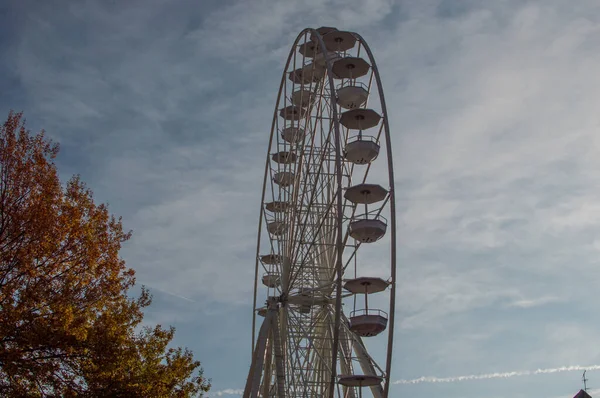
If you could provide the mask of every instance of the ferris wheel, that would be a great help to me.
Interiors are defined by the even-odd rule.
[[[252,360],[243,397],[310,398],[387,398],[389,393],[393,337],[395,297],[396,238],[393,171],[389,124],[380,77],[371,51],[362,37],[356,33],[324,27],[317,29],[305,29],[298,36],[288,56],[277,99],[268,146],[259,221],[254,289],[252,336]]]

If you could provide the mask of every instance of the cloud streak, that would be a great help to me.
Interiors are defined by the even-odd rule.
[[[561,367],[523,371],[514,371],[498,373],[493,373],[474,375],[469,375],[450,377],[441,378],[433,376],[425,376],[413,379],[393,381],[393,384],[409,384],[432,383],[448,383],[477,380],[498,379],[503,379],[521,376],[525,376],[543,374],[549,374],[562,372],[579,371],[588,370],[586,371],[600,370],[600,365],[595,365],[583,366],[576,365],[572,366],[565,366]]]
[[[197,301],[189,298],[182,295],[177,294],[157,287],[147,284],[140,282],[140,285],[144,285],[148,287],[151,291],[153,289],[165,294],[190,302],[195,303],[200,303]]]
[[[239,389],[226,389],[218,391],[217,391],[213,393],[212,394],[217,397],[219,397],[229,395],[235,395],[240,396],[243,394],[243,390]]]

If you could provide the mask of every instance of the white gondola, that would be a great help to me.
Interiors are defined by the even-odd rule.
[[[309,63],[303,67],[290,72],[288,78],[293,82],[297,84],[303,85],[307,85],[313,83],[319,82],[323,78],[325,74],[325,69],[318,65],[313,63]]]
[[[280,285],[280,278],[278,274],[272,273],[265,273],[262,277],[262,284],[270,288],[274,288]]]
[[[338,380],[338,384],[347,387],[368,387],[380,385],[383,380],[382,376],[370,375],[340,375]]]
[[[357,57],[341,57],[335,61],[332,66],[332,70],[335,78],[342,79],[354,79],[359,78],[366,75],[370,71],[370,66],[364,59]]]
[[[355,36],[351,32],[335,30],[330,32],[323,35],[323,40],[326,46],[329,51],[336,51],[340,52],[347,51],[354,47],[357,41]]]
[[[381,118],[381,117],[378,113],[371,109],[366,109],[360,108],[350,110],[343,113],[340,118],[340,123],[344,126],[349,129],[364,130],[377,126]]]
[[[364,243],[372,243],[382,238],[386,234],[387,225],[383,217],[380,216],[376,218],[360,218],[352,220],[349,225],[349,235],[358,241]]]
[[[305,117],[306,115],[306,109],[298,106],[292,105],[286,107],[281,109],[279,114],[283,118],[287,120],[299,120]]]
[[[354,294],[364,294],[364,309],[352,311],[349,320],[349,326],[350,330],[362,337],[369,337],[377,335],[386,329],[388,320],[387,313],[378,309],[369,309],[368,298],[370,294],[383,292],[389,286],[389,282],[377,277],[361,277],[348,280],[344,283],[344,288]],[[355,299],[355,306],[357,301]]]
[[[271,212],[276,213],[286,212],[291,206],[289,202],[283,201],[273,201],[265,204],[265,209]]]
[[[295,175],[291,172],[283,171],[285,172],[279,172],[274,174],[273,179],[274,182],[278,185],[282,187],[287,187],[291,185],[294,181]]]
[[[343,288],[354,294],[370,294],[382,292],[389,286],[389,282],[377,277],[361,277],[357,278],[351,279],[345,281]]]
[[[280,236],[284,235],[287,231],[287,226],[284,222],[278,221],[273,221],[268,223],[267,224],[267,231],[271,234],[275,236]]]
[[[292,93],[291,99],[292,103],[297,106],[306,107],[310,105],[315,100],[315,96],[311,90],[301,88]]]
[[[368,164],[375,160],[379,153],[380,147],[375,138],[370,136],[364,136],[360,134],[345,145],[343,153],[344,158],[350,162],[356,164]]]
[[[316,31],[322,36],[331,32],[338,31],[339,31],[337,28],[333,27],[328,27],[322,26],[324,27],[317,28]],[[316,38],[312,33],[310,39],[313,42],[317,42],[317,40]]]
[[[378,335],[386,329],[388,320],[388,316],[386,312],[378,309],[364,309],[351,312],[349,319],[349,329],[353,332],[362,337],[372,337]]]
[[[280,266],[283,271],[285,271],[289,269],[291,264],[291,262],[289,258],[285,256],[281,256],[277,254],[270,254],[261,256],[260,257],[261,262],[266,265],[276,265]]]
[[[298,47],[298,52],[308,58],[313,58],[320,53],[321,53],[321,50],[316,42],[311,41],[303,44]]]
[[[283,261],[290,261],[284,257],[277,254],[267,254],[269,255],[264,255],[260,256],[260,260],[265,264],[268,265],[272,265],[279,264]]]
[[[351,82],[342,86],[338,87],[337,92],[337,98],[336,103],[345,109],[354,109],[359,107],[363,105],[367,101],[369,94],[368,87],[364,84],[360,82],[351,83]]]
[[[348,188],[343,197],[352,203],[357,204],[371,204],[379,202],[385,199],[388,193],[386,189],[381,186],[377,184],[371,184],[363,183]]]
[[[281,135],[282,139],[291,144],[296,144],[303,141],[305,137],[306,133],[305,133],[304,129],[297,127],[287,127],[282,130]]]
[[[295,153],[286,151],[282,151],[276,153],[272,155],[272,160],[277,163],[282,164],[291,164],[296,162],[297,157]]]

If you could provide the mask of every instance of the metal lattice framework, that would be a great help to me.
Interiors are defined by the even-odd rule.
[[[281,82],[269,140],[261,202],[254,287],[252,338],[252,361],[243,397],[330,397],[358,398],[370,393],[374,398],[388,397],[393,338],[396,265],[396,236],[392,155],[389,126],[381,80],[371,51],[362,37],[355,33],[325,27],[317,29],[306,29],[299,34],[290,52]],[[365,339],[378,340],[376,353],[370,354]],[[265,306],[258,308],[260,297],[265,297]],[[259,320],[263,323],[256,334]]]

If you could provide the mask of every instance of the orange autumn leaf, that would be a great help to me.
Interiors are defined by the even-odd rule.
[[[119,254],[121,245],[132,236],[124,230],[120,219],[111,215],[106,205],[94,203],[92,193],[77,175],[72,178],[62,187],[54,161],[59,152],[59,147],[46,138],[43,131],[33,136],[25,129],[22,114],[11,112],[0,130],[0,396],[63,397],[185,397],[200,396],[210,388],[190,350],[167,348],[174,335],[174,328],[145,328],[135,332],[143,319],[143,308],[151,304],[151,297],[144,287],[139,298],[133,299],[126,294],[135,283],[134,270],[127,268]]]

